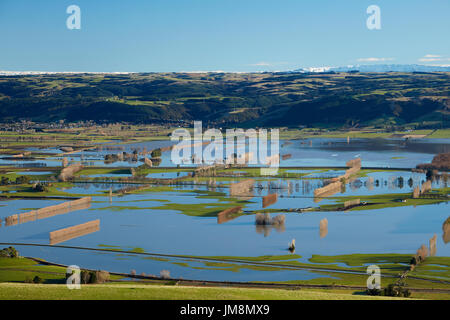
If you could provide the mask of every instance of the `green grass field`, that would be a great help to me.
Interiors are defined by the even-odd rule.
[[[345,255],[341,256],[315,256],[310,259],[332,270],[327,271],[314,271],[322,277],[309,280],[296,280],[279,282],[279,284],[294,284],[308,286],[300,289],[283,289],[224,287],[218,285],[194,286],[190,283],[180,283],[173,280],[164,280],[160,279],[148,280],[125,281],[121,275],[111,275],[111,280],[120,281],[101,284],[82,285],[82,290],[69,290],[65,285],[65,267],[39,264],[31,259],[27,258],[0,258],[0,300],[5,299],[191,299],[195,300],[210,299],[328,299],[372,299],[365,294],[362,289],[356,290],[349,287],[335,287],[338,285],[364,287],[368,276],[364,273],[358,274],[333,272],[334,267],[337,272],[340,268],[332,263],[337,262],[344,262],[358,271],[361,265],[372,261],[384,262],[380,265],[383,271],[394,275],[395,272],[387,272],[398,262],[405,262],[407,257],[403,255]],[[426,292],[412,291],[411,299],[450,299],[450,294],[429,289],[448,289],[448,285],[441,283],[432,283],[428,281],[416,279],[407,279],[407,287],[427,289]],[[290,260],[300,258],[300,255],[286,255],[282,256],[238,257],[228,257],[251,262],[268,262],[293,265],[306,265]],[[253,268],[267,271],[276,270],[281,270],[283,266],[246,266],[232,262],[227,262],[227,257],[223,257],[224,262],[205,262],[205,268],[236,268],[236,273],[242,268]],[[418,268],[414,275],[423,277],[432,278],[436,265],[440,266],[439,270],[449,271],[443,267],[448,264],[448,258],[432,257],[427,264]],[[382,278],[382,288],[396,281],[396,277]],[[26,283],[36,276],[42,278],[42,284]],[[307,285],[327,285],[330,287],[311,288]],[[142,252],[141,248],[135,248],[132,252]],[[406,265],[402,265],[397,272],[402,271]],[[110,249],[108,245],[100,245]],[[310,265],[322,266],[314,263]]]
[[[303,290],[267,289],[239,288],[207,287],[172,286],[136,284],[116,284],[84,285],[78,290],[70,290],[65,285],[45,284],[0,283],[0,300],[17,299],[39,299],[62,300],[72,299],[73,300],[121,300],[125,299],[130,300],[373,300],[398,299],[400,298],[382,297],[376,297],[344,293]]]

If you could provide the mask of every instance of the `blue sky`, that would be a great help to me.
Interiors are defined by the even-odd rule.
[[[0,0],[0,70],[79,71],[93,71],[106,72],[119,71],[150,72],[173,71],[262,71],[289,70],[301,67],[338,66],[355,64],[382,63],[450,65],[450,1],[445,0],[282,0],[98,0]],[[66,26],[66,8],[73,3],[81,8],[81,30],[69,30]],[[367,7],[374,4],[381,8],[381,30],[367,30]]]

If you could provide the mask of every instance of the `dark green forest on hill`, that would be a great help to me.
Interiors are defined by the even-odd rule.
[[[327,73],[313,74],[291,73],[259,73],[245,74],[223,73],[190,73],[106,74],[66,74],[0,77],[0,122],[23,120],[45,122],[63,119],[70,121],[89,120],[115,122],[146,123],[200,120],[210,124],[252,126],[287,126],[354,127],[370,126],[383,127],[411,124],[419,128],[441,128],[450,126],[450,73],[349,73]]]

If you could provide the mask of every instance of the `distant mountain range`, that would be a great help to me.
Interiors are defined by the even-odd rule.
[[[291,72],[310,73],[337,72],[349,72],[353,71],[366,72],[427,72],[450,72],[450,66],[432,66],[428,65],[408,64],[376,64],[372,65],[352,65],[340,67],[318,67],[300,68]]]
[[[67,75],[86,74],[90,74],[94,75],[97,74],[102,75],[113,74],[119,75],[126,74],[130,74],[133,72],[86,72],[78,71],[80,72],[62,71],[56,71],[58,72],[52,71],[8,71],[0,70],[0,76],[23,76],[44,75]]]
[[[450,72],[450,66],[436,66],[412,64],[373,64],[371,65],[352,65],[337,67],[331,67],[327,66],[319,67],[308,67],[296,69],[291,71],[287,71],[287,73],[316,73],[339,72],[358,72],[367,73],[374,72],[378,73],[395,72],[403,72],[407,73],[412,72]],[[60,71],[56,72],[52,71],[10,71],[0,70],[0,76],[22,76],[45,75],[74,75],[78,74],[105,75],[122,75],[135,74],[138,72],[82,72]],[[205,74],[212,73],[210,74],[219,73],[243,73],[241,72],[209,71],[199,72],[192,72],[187,71],[178,73],[196,73]]]

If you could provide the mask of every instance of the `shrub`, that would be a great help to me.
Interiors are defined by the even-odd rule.
[[[262,214],[258,213],[255,217],[255,224],[258,225],[269,225],[271,221],[270,215],[267,213]]]
[[[284,225],[285,223],[285,215],[282,214],[280,215],[275,216],[272,220],[272,224],[275,225]]]
[[[156,158],[152,157],[151,159],[153,167],[154,166],[158,166],[160,165],[162,161],[161,158],[156,157],[158,158]]]
[[[422,245],[417,251],[416,255],[415,255],[417,263],[422,263],[426,258],[429,254],[428,248],[424,245]]]
[[[153,158],[157,158],[161,157],[162,153],[160,148],[156,149],[151,152],[151,157]]]
[[[80,283],[82,284],[86,284],[90,283],[91,273],[89,271],[85,270],[81,270],[80,275]]]
[[[30,177],[26,176],[18,176],[15,181],[16,184],[25,184],[29,183],[30,179]]]
[[[6,185],[10,184],[10,181],[8,177],[2,177],[0,181],[0,185]]]
[[[404,288],[403,291],[403,297],[410,297],[411,293],[409,289]]]
[[[13,247],[9,247],[8,250],[9,248],[10,256],[11,258],[15,258],[19,257],[18,251]]]
[[[160,277],[163,279],[170,279],[170,271],[166,270],[161,270],[160,273]]]
[[[257,213],[255,217],[255,224],[258,225],[284,225],[285,223],[285,215],[281,214],[282,215],[278,215],[273,218],[272,219],[268,213],[260,214],[261,213]]]
[[[5,248],[1,250],[0,251],[0,257],[9,258],[15,258],[19,257],[18,251],[13,247],[7,247],[9,248]]]
[[[403,283],[394,284],[390,283],[384,290],[383,293],[385,296],[400,297],[409,297],[411,294],[409,290],[410,289],[405,288],[406,285]]]
[[[95,282],[93,283],[104,283],[109,281],[110,280],[110,276],[109,272],[100,270],[95,272]]]
[[[380,289],[374,288],[372,289],[367,289],[366,291],[367,295],[376,296],[381,296],[382,294],[382,290]]]
[[[80,283],[83,284],[94,284],[103,283],[109,281],[110,277],[110,276],[109,272],[105,271],[97,271],[81,270],[80,275]]]
[[[32,187],[32,191],[37,192],[44,192],[48,191],[48,190],[47,186],[39,182],[37,183],[35,183]]]
[[[97,276],[96,272],[92,271],[90,271],[89,274],[90,274],[90,278],[89,282],[90,284],[94,284],[97,283]]]
[[[33,278],[33,283],[38,284],[40,284],[44,282],[44,279],[40,278],[42,277],[36,276]]]

